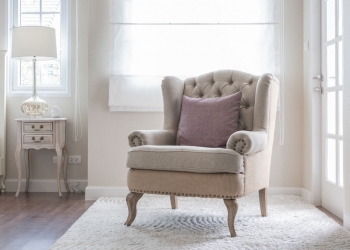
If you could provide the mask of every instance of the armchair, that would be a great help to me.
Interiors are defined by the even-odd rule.
[[[278,81],[272,74],[265,74],[261,76],[255,76],[244,72],[228,70],[221,70],[182,81],[175,77],[165,77],[162,83],[164,106],[164,125],[163,130],[140,130],[132,132],[128,137],[131,148],[128,153],[127,162],[128,171],[127,184],[130,191],[126,199],[129,212],[125,225],[130,226],[136,217],[136,204],[144,193],[169,195],[172,208],[177,209],[177,196],[203,197],[223,199],[228,211],[228,225],[231,236],[236,237],[234,222],[238,207],[237,199],[259,190],[261,216],[267,216],[267,189],[269,185],[269,175],[275,124],[278,93]],[[178,145],[178,127],[181,110],[182,96],[201,98],[208,98],[231,95],[239,91],[243,92],[240,107],[239,130],[228,138],[226,148],[210,148]]]

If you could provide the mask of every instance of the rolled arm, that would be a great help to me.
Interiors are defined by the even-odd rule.
[[[234,133],[229,137],[226,147],[227,149],[231,149],[239,153],[240,154],[252,154],[262,150],[266,147],[268,139],[267,133],[264,131],[238,131]]]
[[[145,145],[175,145],[175,136],[174,132],[167,130],[136,130],[129,134],[128,138],[130,147],[135,147]]]

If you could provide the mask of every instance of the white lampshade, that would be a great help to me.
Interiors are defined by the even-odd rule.
[[[56,40],[55,30],[54,28],[39,26],[22,26],[20,27],[13,28],[12,35],[12,58],[22,60],[33,60],[34,55],[37,60],[52,60],[57,57]]]

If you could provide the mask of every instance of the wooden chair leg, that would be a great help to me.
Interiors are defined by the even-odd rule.
[[[259,197],[261,213],[262,217],[264,217],[268,216],[267,203],[267,198],[268,200],[267,193],[267,188],[266,188],[259,190]]]
[[[143,193],[132,193],[132,192],[128,194],[126,198],[126,202],[128,207],[128,217],[124,225],[130,226],[134,220],[136,216],[137,210],[137,208],[136,210],[138,200],[143,196]]]
[[[236,199],[224,199],[224,202],[227,208],[228,212],[228,226],[230,231],[231,237],[236,237],[236,234],[234,226],[234,222],[238,209],[238,204],[236,201]]]
[[[177,209],[178,207],[178,197],[174,195],[170,195],[171,205],[172,209]]]

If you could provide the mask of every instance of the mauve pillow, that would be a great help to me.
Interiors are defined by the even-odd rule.
[[[230,135],[238,130],[238,125],[240,105],[242,95],[241,91],[229,96],[214,98],[191,98],[183,95],[182,103],[182,107],[179,126],[179,145],[210,147],[225,147],[228,139]]]

